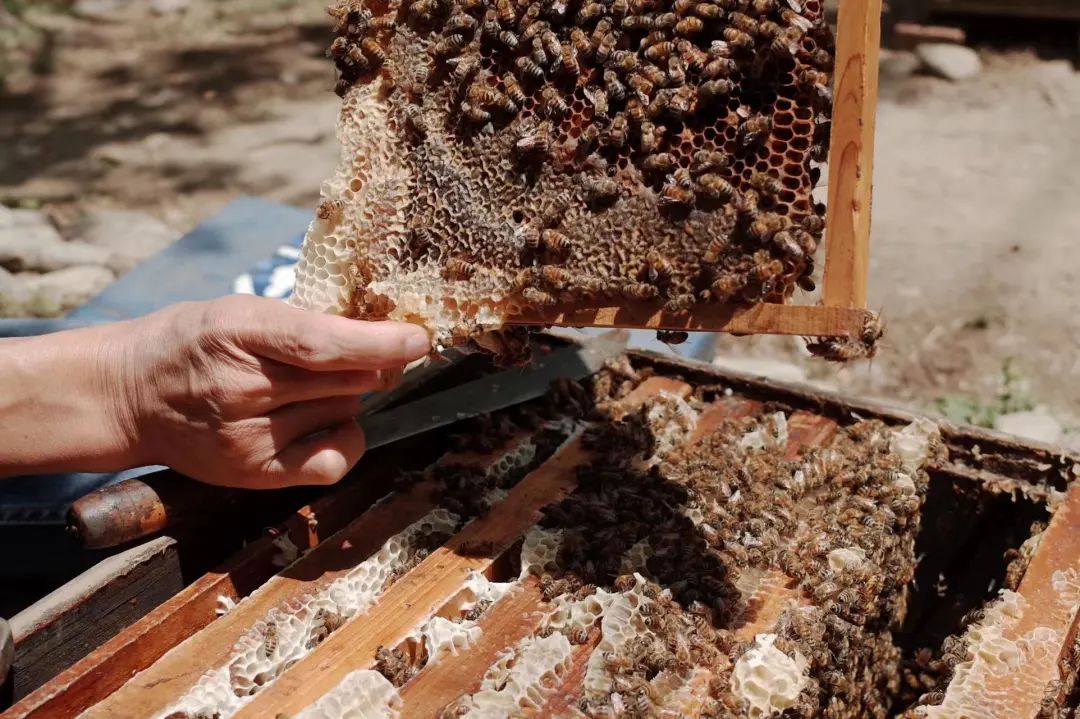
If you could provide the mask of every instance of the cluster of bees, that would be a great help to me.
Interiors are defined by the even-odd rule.
[[[343,0],[333,10],[338,36],[330,51],[340,70],[340,88],[378,80],[386,86],[394,131],[402,133],[416,181],[408,238],[399,260],[405,269],[435,261],[451,283],[494,283],[529,307],[626,299],[657,302],[673,313],[685,313],[699,302],[744,303],[784,300],[797,286],[813,291],[814,257],[822,238],[824,208],[809,197],[820,174],[812,162],[826,159],[830,126],[833,37],[818,0],[570,0],[564,3],[535,3],[522,0],[414,0],[401,6],[395,17],[373,15],[360,0]]]

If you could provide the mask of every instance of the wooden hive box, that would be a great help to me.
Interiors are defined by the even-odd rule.
[[[573,499],[674,475],[667,464],[624,470],[643,473],[605,489],[596,483],[598,446],[585,438],[599,430],[620,432],[642,417],[634,409],[693,406],[697,425],[688,433],[669,435],[661,423],[669,464],[704,441],[715,455],[724,452],[726,433],[776,429],[776,412],[786,417],[784,442],[756,458],[805,468],[872,431],[897,431],[921,418],[868,403],[715,371],[707,366],[635,352],[595,379],[620,398],[582,430],[566,425],[543,439],[520,424],[505,424],[482,449],[474,437],[374,505],[374,500],[394,483],[376,470],[327,494],[233,557],[219,570],[202,577],[19,702],[3,717],[151,717],[185,709],[181,701],[197,685],[231,687],[222,716],[343,716],[353,688],[372,698],[371,715],[434,716],[466,706],[508,668],[503,659],[530,647],[564,652],[510,713],[516,716],[579,716],[588,690],[591,665],[612,650],[609,624],[596,616],[581,632],[550,630],[565,577],[543,552],[544,531],[572,525]],[[898,679],[876,687],[854,685],[843,715],[864,716],[876,712],[850,697],[885,696],[887,715],[923,715],[1035,717],[1048,706],[1076,707],[1075,645],[1080,497],[1071,473],[1079,458],[1051,448],[1019,444],[998,434],[938,422],[944,451],[930,454],[919,486],[915,527],[891,532],[914,539],[912,545],[882,556],[907,557],[897,570],[901,589],[882,594],[871,609],[889,625],[868,619],[850,636],[852,654],[866,651]],[[769,636],[788,637],[793,616],[848,616],[841,604],[822,603],[821,577],[808,576],[792,558],[750,555],[749,565],[716,586],[737,610],[715,620],[714,630],[729,633],[730,655],[683,668],[678,686],[659,687],[654,716],[698,716],[716,711],[707,696],[712,681],[729,682],[742,657],[768,657]],[[411,548],[351,617],[320,616],[321,627],[297,653],[262,666],[263,676],[245,671],[247,660],[264,661],[289,640],[290,616],[318,616],[309,600],[358,577],[407,546]],[[1018,652],[1005,672],[975,661],[981,623],[991,623]],[[693,530],[657,550],[716,545],[715,529],[696,523]],[[462,478],[511,476],[487,503]],[[445,654],[430,662],[422,640],[437,628],[452,629]],[[813,682],[825,681],[806,644],[778,644],[790,657],[804,657]],[[779,487],[762,514],[773,518],[753,531],[766,531],[786,504]],[[637,590],[604,582],[595,595],[608,602]],[[694,605],[684,586],[660,579],[683,609]],[[791,539],[803,555],[816,552],[794,524]],[[641,574],[662,579],[666,568],[646,561]],[[445,522],[447,510],[476,518],[463,525]],[[969,668],[962,680],[948,678],[949,664]],[[215,610],[223,597],[240,602],[222,614]],[[520,573],[521,556],[538,565],[537,571]],[[284,551],[293,562],[282,571],[274,562]],[[825,487],[798,495],[812,503]],[[832,557],[842,564],[853,557],[843,552]],[[652,631],[644,616],[639,635]]]

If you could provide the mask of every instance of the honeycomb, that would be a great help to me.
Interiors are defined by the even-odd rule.
[[[343,106],[337,131],[343,151],[336,175],[326,183],[299,260],[293,303],[306,308],[366,319],[393,318],[424,324],[443,347],[477,340],[500,355],[513,354],[515,342],[481,337],[523,311],[563,303],[598,305],[643,299],[684,314],[696,304],[777,302],[813,285],[814,260],[824,227],[823,208],[810,197],[829,147],[833,39],[819,0],[555,0],[534,3],[523,0],[341,0],[330,9],[337,36],[328,52],[337,63]]]

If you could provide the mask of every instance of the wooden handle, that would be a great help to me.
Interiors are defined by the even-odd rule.
[[[68,513],[67,522],[69,531],[77,536],[82,545],[88,548],[104,548],[117,546],[208,517],[213,514],[236,495],[237,491],[201,484],[170,471],[164,471],[126,480],[94,491],[74,502]]]

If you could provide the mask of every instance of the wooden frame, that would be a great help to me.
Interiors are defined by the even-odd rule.
[[[674,315],[648,303],[598,307],[559,305],[546,309],[529,311],[510,320],[512,324],[588,327],[627,327],[669,330],[728,332],[734,334],[773,334],[824,337],[857,337],[873,314],[867,310],[867,296],[875,123],[877,102],[882,0],[841,0],[839,8],[834,78],[834,105],[831,131],[824,275],[819,305],[795,305],[764,303],[751,306],[695,306],[688,315]]]
[[[138,622],[3,716],[76,716],[111,694],[107,702],[93,708],[92,716],[125,716],[104,711],[119,706],[140,707],[150,713],[169,697],[163,693],[151,704],[129,703],[140,691],[176,692],[178,682],[156,683],[184,664],[190,680],[192,668],[229,649],[248,619],[300,593],[313,590],[356,561],[389,534],[423,513],[430,501],[422,486],[364,513],[375,491],[352,485],[343,496],[330,495],[300,512],[289,525],[290,536],[301,549],[316,547],[275,579],[266,559],[255,564],[247,549],[219,573],[208,575]],[[852,418],[878,419],[896,427],[919,417],[870,402],[719,370],[702,364],[644,352],[630,352],[634,365],[654,367],[660,380],[674,376],[696,385],[729,387],[735,393],[701,414],[701,423],[758,412],[765,402],[790,411],[788,452],[826,442],[839,424]],[[1080,457],[1057,448],[1019,441],[996,432],[938,422],[951,457],[937,459],[929,470],[949,483],[976,485],[991,491],[1014,492],[1045,502],[1054,486],[1069,478]],[[456,660],[427,668],[401,690],[407,708],[427,709],[454,693],[446,675],[451,666],[465,673],[484,664],[483,655],[514,644],[514,635],[540,600],[527,583],[494,606],[482,620],[482,641]],[[1045,593],[1057,570],[1080,569],[1076,544],[1080,535],[1080,487],[1073,486],[1063,508],[1057,513],[1017,591],[1035,605],[1052,606],[1054,596]],[[748,637],[768,629],[789,601],[799,601],[798,591],[778,573],[759,577],[747,592],[756,611],[738,631]],[[213,607],[216,595],[243,596],[264,585],[242,606],[215,621]],[[1057,611],[1047,617],[1061,633],[1063,652],[1077,627],[1076,614]],[[495,565],[494,557],[512,543],[466,557]],[[575,648],[574,667],[582,666],[596,638]],[[1016,716],[1023,716],[1035,695],[1017,693]],[[576,675],[571,670],[556,696],[573,695]],[[248,547],[264,558],[273,549],[268,537]],[[180,644],[205,625],[205,638]],[[119,693],[115,689],[141,670],[142,674]],[[552,698],[551,717],[565,710]],[[701,710],[686,706],[684,714],[696,717]],[[349,526],[331,539],[330,533]]]

